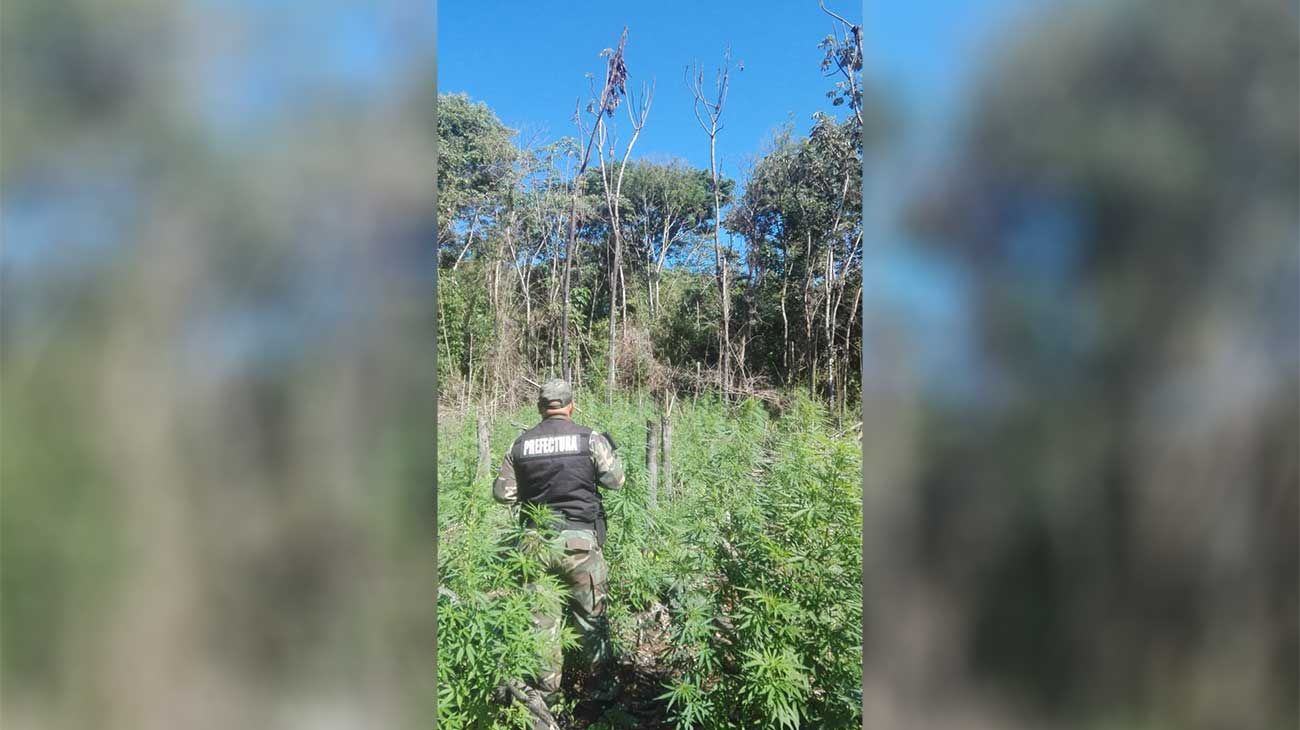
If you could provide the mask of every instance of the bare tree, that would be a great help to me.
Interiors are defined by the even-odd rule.
[[[626,92],[625,85],[627,74],[623,59],[623,53],[628,31],[625,25],[616,48],[603,50],[600,55],[608,57],[605,79],[598,102],[587,106],[587,111],[595,116],[595,122],[581,157],[578,169],[574,177],[570,205],[568,234],[561,286],[563,294],[561,327],[562,331],[561,368],[566,379],[573,380],[570,359],[570,278],[573,254],[576,247],[576,227],[577,203],[581,187],[581,178],[589,163],[591,151],[603,116],[612,116]],[[574,120],[582,134],[581,115],[579,109],[575,108]]]
[[[612,251],[610,273],[610,305],[608,347],[607,403],[612,403],[616,379],[618,293],[622,290],[622,309],[626,314],[626,286],[619,286],[623,279],[622,268],[622,226],[620,218],[620,207],[622,183],[631,152],[645,124],[653,98],[654,83],[643,87],[639,102],[635,94],[629,94],[626,107],[633,132],[625,148],[612,185],[610,178],[612,174],[606,162],[605,146],[608,136],[608,128],[604,117],[597,117],[596,129],[599,133],[597,149],[603,189],[610,220]],[[610,157],[614,152],[614,145],[610,145]]]
[[[690,66],[687,70],[687,84],[690,89],[694,100],[693,109],[696,119],[709,138],[710,150],[710,167],[714,205],[714,242],[715,276],[718,284],[721,303],[722,319],[719,326],[719,384],[724,393],[730,390],[731,356],[730,327],[729,264],[723,250],[720,232],[721,216],[721,192],[716,150],[717,135],[723,127],[720,121],[729,85],[730,65],[730,48],[724,51],[723,65],[716,72],[713,95],[705,92],[703,67],[697,61],[692,75]]]

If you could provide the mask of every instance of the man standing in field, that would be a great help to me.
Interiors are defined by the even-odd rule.
[[[618,489],[624,484],[624,474],[610,437],[572,422],[574,402],[572,389],[566,381],[555,379],[542,384],[537,402],[542,422],[518,436],[508,452],[493,486],[493,498],[504,504],[542,507],[550,524],[531,524],[528,515],[536,510],[524,509],[519,512],[527,527],[557,530],[548,567],[569,585],[571,613],[593,667],[606,659],[605,610],[608,570],[602,551],[605,534],[604,512],[599,488]],[[563,659],[560,637],[563,615],[535,614],[534,626],[547,635],[547,646],[542,670],[525,703],[537,718],[533,726],[539,730],[552,730],[557,727],[548,710],[559,694]]]

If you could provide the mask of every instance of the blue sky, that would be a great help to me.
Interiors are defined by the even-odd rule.
[[[655,102],[634,156],[678,155],[701,167],[707,166],[707,142],[691,114],[691,98],[682,79],[686,64],[699,60],[711,74],[729,44],[734,59],[744,63],[744,71],[734,73],[719,146],[725,170],[738,175],[740,162],[758,151],[770,132],[791,119],[799,131],[807,131],[812,113],[821,110],[843,116],[845,109],[831,107],[825,95],[836,79],[824,77],[819,68],[822,52],[816,45],[834,26],[813,0],[687,2],[679,0],[637,4],[587,2],[473,2],[445,0],[438,8],[438,80],[440,92],[463,92],[491,106],[509,127],[541,133],[546,140],[576,133],[570,120],[576,98],[588,96],[587,72],[600,79],[604,66],[598,52],[614,44],[624,24],[630,28],[626,57],[631,81],[637,86],[653,77],[657,83]],[[965,0],[961,2],[898,2],[878,0],[864,5],[831,1],[829,7],[849,19],[863,23],[868,73],[901,108],[914,132],[905,145],[933,145],[953,112],[993,30],[1027,4],[1027,0]],[[626,117],[618,119],[626,135]]]
[[[705,67],[709,84],[728,44],[735,61],[744,63],[744,71],[734,71],[718,144],[724,175],[738,176],[745,157],[758,152],[770,132],[791,119],[802,132],[809,128],[813,111],[845,113],[844,108],[832,107],[825,95],[836,79],[824,78],[818,66],[824,54],[816,45],[833,27],[814,2],[692,2],[670,1],[634,4],[598,2],[442,2],[438,20],[439,92],[463,92],[493,108],[504,123],[513,128],[541,132],[544,140],[577,134],[571,119],[576,99],[589,97],[587,73],[603,79],[604,63],[599,51],[615,44],[624,24],[630,29],[625,55],[631,89],[654,78],[657,88],[648,120],[633,157],[681,156],[700,168],[708,166],[708,142],[692,114],[690,94],[682,77],[686,66],[698,59]],[[861,18],[861,8],[841,1],[836,11],[856,20]],[[627,118],[621,111],[617,118],[622,139],[631,133]]]

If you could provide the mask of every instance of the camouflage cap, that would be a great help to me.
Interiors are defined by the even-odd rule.
[[[564,379],[552,379],[543,384],[539,389],[538,408],[551,409],[563,408],[573,402],[573,392],[569,384]]]

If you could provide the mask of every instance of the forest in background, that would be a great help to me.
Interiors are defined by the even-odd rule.
[[[725,129],[730,79],[738,67],[723,48],[718,67],[692,66],[681,85],[640,78],[623,54],[635,41],[626,28],[614,48],[605,50],[603,80],[574,111],[574,135],[551,140],[523,139],[502,124],[488,106],[462,94],[440,94],[438,105],[439,384],[442,407],[512,407],[532,396],[530,382],[560,375],[609,402],[617,392],[645,390],[697,393],[708,388],[733,397],[772,397],[777,389],[801,389],[830,404],[837,413],[857,410],[860,387],[862,276],[861,178],[864,131],[875,123],[863,103],[861,29],[827,10],[839,30],[809,44],[827,77],[828,108],[847,107],[843,120],[819,110],[806,137],[782,126],[740,181],[721,174],[714,145]],[[655,123],[653,97],[667,92],[692,96],[701,146],[710,148],[710,167],[696,169],[680,158],[652,160],[633,158],[640,130]]]

